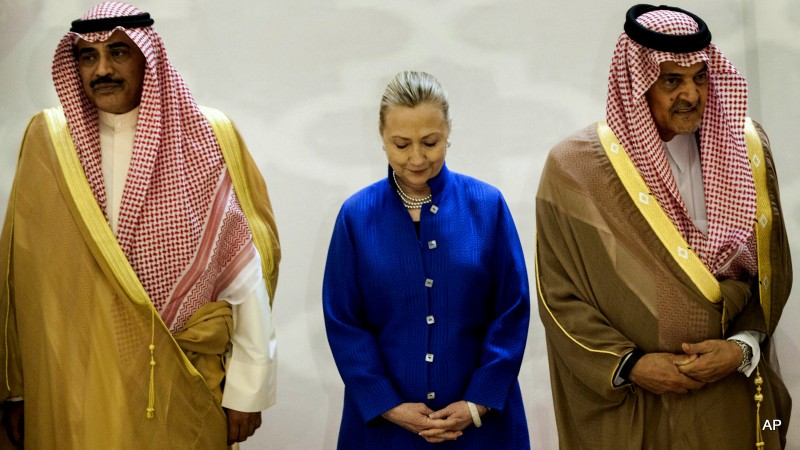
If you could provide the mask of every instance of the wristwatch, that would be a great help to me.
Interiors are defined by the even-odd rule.
[[[734,343],[738,344],[742,351],[743,355],[742,361],[737,370],[739,373],[744,373],[745,369],[749,367],[751,363],[752,359],[752,350],[750,346],[745,342],[741,340],[735,339],[731,339]]]

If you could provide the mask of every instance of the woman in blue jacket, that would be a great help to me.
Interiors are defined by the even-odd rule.
[[[381,102],[379,128],[389,165],[388,176],[356,193],[342,205],[331,239],[323,286],[323,301],[327,336],[346,390],[338,448],[351,449],[416,449],[439,444],[437,448],[486,449],[529,449],[527,426],[517,378],[525,345],[529,319],[529,291],[524,258],[512,217],[499,190],[483,182],[448,170],[444,162],[449,142],[450,123],[446,93],[434,77],[422,72],[401,72],[388,85]]]

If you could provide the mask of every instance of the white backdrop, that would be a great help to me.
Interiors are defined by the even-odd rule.
[[[226,111],[236,122],[267,181],[278,222],[284,254],[274,311],[280,351],[278,404],[264,413],[264,425],[243,447],[247,449],[334,449],[344,391],[325,338],[320,295],[325,255],[335,216],[343,200],[360,188],[385,175],[385,160],[377,132],[377,106],[384,86],[396,72],[410,68],[435,74],[450,93],[453,128],[447,162],[451,169],[480,178],[501,188],[515,217],[533,280],[534,197],[547,149],[574,130],[603,117],[608,66],[629,2],[619,0],[597,1],[545,2],[533,0],[418,0],[383,2],[370,0],[284,1],[141,0],[136,5],[152,14],[173,63],[182,74],[199,103]],[[794,140],[800,97],[800,13],[795,0],[774,0],[754,6],[755,0],[675,1],[706,20],[719,47],[750,80],[750,112],[769,132],[779,171],[785,216],[794,254],[800,255],[800,156]],[[50,76],[51,59],[58,39],[93,2],[84,0],[0,0],[0,209],[5,210],[21,137],[28,118],[40,109],[58,104]],[[534,297],[530,333],[520,378],[534,449],[557,449],[543,333]],[[796,288],[776,335],[785,377],[794,397],[800,399],[799,336],[793,324],[800,320],[800,291]],[[800,418],[792,422],[789,448],[800,448]]]

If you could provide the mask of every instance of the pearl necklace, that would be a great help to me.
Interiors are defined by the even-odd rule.
[[[410,210],[417,209],[421,209],[422,205],[428,203],[432,202],[432,194],[428,194],[427,196],[420,198],[413,197],[405,193],[400,186],[397,181],[395,172],[393,170],[392,174],[393,180],[396,187],[396,191],[405,207]]]

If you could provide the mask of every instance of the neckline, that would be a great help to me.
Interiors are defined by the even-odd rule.
[[[116,132],[134,129],[138,121],[139,107],[137,107],[125,113],[117,114],[107,112],[98,109],[98,116],[101,123],[109,127]]]

